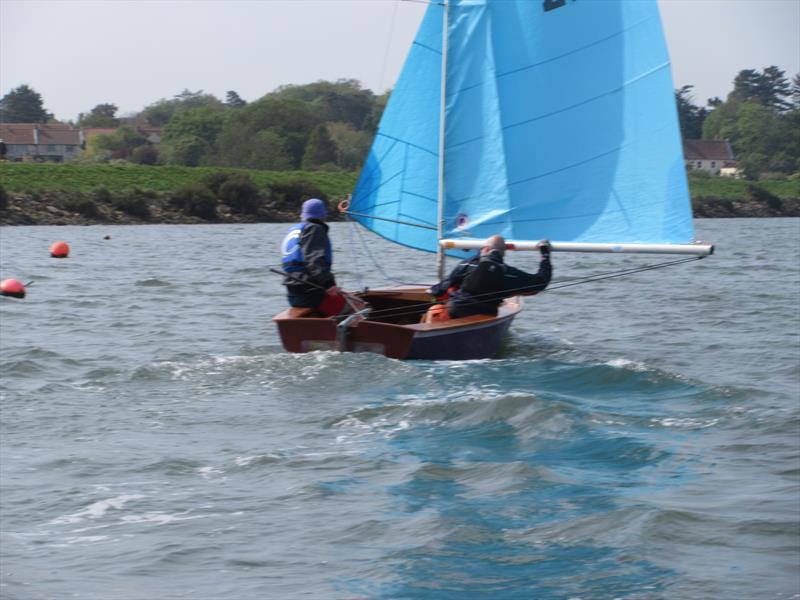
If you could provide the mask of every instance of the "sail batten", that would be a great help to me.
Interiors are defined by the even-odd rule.
[[[570,2],[546,11],[542,3],[528,0],[449,0],[444,53],[442,35],[444,7],[430,4],[396,87],[391,96],[351,203],[353,211],[391,219],[402,213],[437,225],[436,207],[419,199],[436,198],[441,185],[442,237],[481,239],[497,233],[509,239],[555,239],[573,243],[611,243],[688,244],[694,236],[669,60],[655,0]],[[385,237],[411,247],[435,252],[438,243],[437,234],[360,218],[361,223]],[[444,123],[438,117],[444,88]],[[446,65],[444,87],[441,79],[443,61]]]

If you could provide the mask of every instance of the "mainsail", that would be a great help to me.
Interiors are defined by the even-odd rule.
[[[427,251],[436,251],[442,49],[446,47],[442,237],[481,239],[497,232],[508,239],[621,244],[684,244],[693,242],[691,212],[669,62],[656,0],[448,0],[446,8],[438,2],[429,6],[387,107],[352,198],[350,210],[363,225],[394,242]],[[445,20],[447,40],[442,46]]]

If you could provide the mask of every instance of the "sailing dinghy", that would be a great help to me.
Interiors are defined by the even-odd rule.
[[[505,237],[510,250],[535,250],[541,240],[551,240],[552,251],[709,255],[714,246],[694,242],[692,216],[668,55],[655,0],[446,0],[429,4],[383,116],[346,214],[368,229],[394,243],[437,254],[438,278],[444,276],[445,254],[463,258],[463,250],[478,248],[494,233]],[[357,294],[369,307],[345,318],[321,318],[309,309],[291,308],[274,317],[285,349],[294,353],[326,349],[379,352],[393,358],[454,359],[484,358],[494,355],[523,303],[519,296],[505,299],[497,316],[476,315],[437,323],[420,322],[432,301],[423,285],[371,290]]]

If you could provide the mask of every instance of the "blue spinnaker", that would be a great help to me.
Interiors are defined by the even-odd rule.
[[[580,242],[684,244],[693,241],[693,228],[669,60],[655,0],[449,0],[446,81],[443,238],[483,238],[498,232],[508,239]],[[395,242],[428,251],[436,251],[437,231],[408,225],[413,222],[436,228],[437,212],[443,6],[430,4],[391,97],[353,196],[351,211],[391,220],[357,217],[366,227]]]

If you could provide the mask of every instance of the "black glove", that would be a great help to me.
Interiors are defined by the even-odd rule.
[[[549,241],[544,240],[540,245],[539,248],[542,259],[550,259],[551,247]]]

